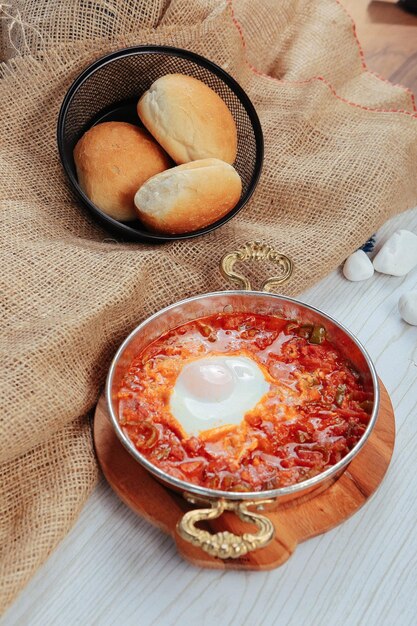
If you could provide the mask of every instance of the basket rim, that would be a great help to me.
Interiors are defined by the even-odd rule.
[[[231,220],[246,204],[253,194],[258,184],[263,165],[264,151],[263,131],[257,112],[248,95],[235,79],[216,63],[198,54],[188,50],[176,47],[155,45],[139,45],[119,49],[98,58],[85,68],[73,81],[65,95],[59,111],[57,125],[57,142],[60,159],[72,189],[84,206],[109,228],[132,239],[146,241],[155,243],[191,239],[213,231]],[[159,234],[135,228],[113,218],[102,211],[88,198],[79,185],[71,164],[65,152],[65,145],[64,132],[69,107],[78,90],[96,71],[120,58],[140,55],[162,54],[182,58],[193,62],[219,77],[235,94],[247,113],[254,133],[255,145],[255,164],[247,190],[241,197],[235,207],[219,220],[197,231],[175,235]]]

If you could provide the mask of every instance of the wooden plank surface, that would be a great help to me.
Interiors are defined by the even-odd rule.
[[[355,516],[329,533],[304,542],[285,566],[270,572],[229,572],[201,570],[183,561],[178,555],[171,539],[129,510],[102,480],[93,494],[72,531],[36,575],[1,621],[2,626],[142,625],[191,624],[309,626],[410,626],[416,623],[416,563],[417,475],[414,468],[417,451],[417,328],[408,326],[400,320],[397,310],[398,297],[407,290],[417,289],[417,269],[404,278],[377,276],[364,283],[347,283],[338,270],[301,297],[307,302],[322,308],[348,326],[366,345],[391,396],[396,414],[397,437],[393,460],[385,481],[372,500]],[[343,0],[357,23],[357,29],[370,68],[417,91],[417,18],[408,15],[387,1]],[[381,238],[400,226],[417,232],[417,209],[397,218],[382,229]]]
[[[417,15],[413,15],[403,10],[398,3],[391,0],[342,0],[343,4],[350,13],[356,24],[356,30],[364,51],[366,62],[369,68],[393,82],[398,83],[410,88],[417,96]]]
[[[302,299],[325,310],[350,328],[367,347],[391,396],[396,414],[397,434],[393,460],[384,482],[373,498],[358,513],[336,529],[302,543],[284,566],[269,572],[246,572],[201,570],[183,561],[178,555],[172,539],[130,511],[102,481],[93,494],[72,531],[26,588],[4,618],[2,626],[137,625],[208,624],[253,626],[275,624],[282,626],[411,626],[415,624],[416,557],[417,477],[414,466],[417,455],[416,401],[417,397],[417,328],[402,323],[397,310],[398,297],[406,290],[417,289],[417,269],[401,279],[379,275],[363,283],[348,283],[337,271],[303,295]],[[417,232],[417,212],[416,208],[385,225],[379,241],[398,226]]]

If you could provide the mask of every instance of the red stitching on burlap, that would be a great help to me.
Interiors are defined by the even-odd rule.
[[[349,18],[351,22],[352,26],[353,34],[358,46],[359,52],[361,59],[361,63],[364,70],[370,74],[374,75],[379,80],[404,91],[410,96],[411,101],[413,108],[413,110],[417,112],[416,100],[413,91],[409,88],[398,83],[394,83],[382,76],[378,73],[368,68],[365,59],[365,55],[362,46],[358,37],[356,28],[356,24],[353,18],[348,10],[343,4],[340,0],[334,0],[343,10]]]
[[[259,70],[253,66],[247,57],[247,46],[242,27],[235,15],[233,5],[233,0],[227,0],[231,15],[232,20],[238,31],[241,38],[243,48],[245,52],[244,59],[246,63],[253,73],[273,81],[284,84],[307,84],[316,81],[320,81],[324,83],[335,97],[341,101],[351,106],[372,112],[389,113],[398,113],[407,115],[417,119],[417,112],[412,112],[402,109],[378,109],[355,103],[339,95],[329,81],[322,76],[314,76],[308,79],[295,81],[280,79],[269,75]],[[359,51],[361,58],[363,70],[370,72],[366,67],[362,49],[359,41],[356,35],[356,28],[354,28],[354,34],[359,47]],[[414,96],[412,99],[414,111],[416,111]],[[393,86],[397,86],[385,79],[381,79]],[[406,87],[398,86],[406,91],[410,91]],[[341,7],[339,0],[335,0]],[[351,19],[354,26],[352,18]]]

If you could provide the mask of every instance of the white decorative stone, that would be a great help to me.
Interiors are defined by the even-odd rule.
[[[417,235],[410,231],[406,230],[398,230],[387,240],[373,260],[373,264],[376,271],[395,276],[404,276],[417,265]]]
[[[399,301],[398,306],[400,314],[404,321],[411,325],[417,326],[417,291],[412,291],[402,295]]]
[[[358,250],[350,255],[346,260],[343,267],[343,273],[346,278],[351,281],[361,281],[370,278],[374,273],[374,268],[372,262],[363,250]]]

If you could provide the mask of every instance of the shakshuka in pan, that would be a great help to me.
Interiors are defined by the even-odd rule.
[[[240,313],[220,313],[188,322],[160,336],[134,358],[118,389],[119,423],[139,452],[153,464],[172,476],[210,489],[237,492],[260,491],[286,487],[317,475],[340,461],[357,443],[365,431],[372,411],[372,394],[365,392],[360,376],[327,336],[325,327],[268,315]]]

